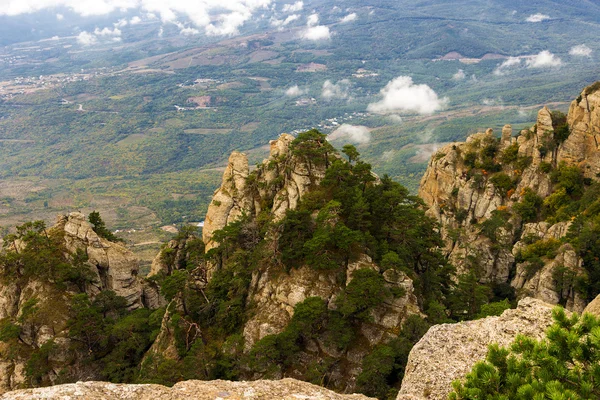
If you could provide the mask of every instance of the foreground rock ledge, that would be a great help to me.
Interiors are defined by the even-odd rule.
[[[523,334],[539,340],[543,338],[547,329],[553,322],[551,313],[554,306],[533,298],[525,298],[519,302],[516,309],[506,310],[500,317],[489,317],[477,320],[452,324],[434,325],[411,350],[401,388],[397,400],[446,400],[452,388],[451,384],[454,380],[463,378],[472,368],[476,362],[485,359],[489,344],[496,343],[504,347],[512,343],[517,334]]]
[[[129,384],[116,384],[104,382],[80,382],[43,388],[19,390],[5,393],[0,399],[7,400],[40,399],[73,400],[77,399],[96,400],[128,399],[143,400],[181,400],[185,399],[214,400],[218,399],[229,400],[253,399],[268,400],[343,400],[347,399],[362,400],[372,399],[362,395],[342,395],[312,384],[288,378],[277,381],[264,380],[245,382],[235,382],[218,380],[214,381],[201,381],[191,380],[177,383],[171,388],[160,385],[148,384],[137,385]]]

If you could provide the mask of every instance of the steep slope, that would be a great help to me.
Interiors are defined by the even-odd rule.
[[[465,376],[477,362],[485,359],[489,345],[494,343],[504,346],[510,345],[518,333],[538,339],[543,338],[546,330],[552,323],[552,306],[537,299],[527,298],[520,301],[517,308],[505,311],[501,316],[487,318],[455,324],[434,325],[421,340],[411,350],[405,374],[397,400],[416,400],[425,399],[440,400],[447,399],[452,387],[452,382]]]
[[[41,222],[28,223],[18,228],[17,234],[8,236],[5,245],[9,248],[1,255],[0,324],[0,333],[2,340],[0,347],[0,390],[5,391],[29,384],[51,384],[67,379],[91,379],[101,377],[98,367],[85,362],[85,355],[74,347],[77,339],[70,334],[73,299],[78,293],[92,299],[109,291],[122,299],[121,307],[131,311],[146,306],[153,306],[159,295],[154,285],[143,282],[138,276],[138,264],[132,253],[119,243],[110,242],[95,233],[91,224],[79,213],[72,213],[67,216],[60,216],[54,226],[47,230]]]
[[[425,217],[416,198],[408,196],[405,189],[386,178],[379,180],[352,147],[345,150],[351,162],[343,161],[321,133],[310,131],[295,138],[285,134],[271,143],[271,156],[250,173],[244,154],[234,152],[207,214],[203,235],[205,260],[196,258],[190,237],[169,243],[155,261],[152,273],[170,302],[159,335],[142,365],[142,379],[155,382],[163,377],[156,372],[165,366],[204,362],[206,370],[197,372],[181,371],[181,378],[198,377],[205,379],[227,376],[218,366],[226,362],[235,378],[251,379],[291,377],[320,383],[345,392],[372,385],[375,390],[388,391],[385,381],[380,385],[369,378],[381,351],[400,352],[390,360],[405,358],[414,336],[403,337],[404,326],[409,323],[411,332],[423,332],[427,325],[423,320],[418,297],[427,279],[419,280],[418,269],[429,270],[432,277],[444,262],[430,247],[440,243],[433,231],[432,221]]]
[[[585,266],[582,257],[582,242],[576,238],[582,231],[582,219],[592,216],[591,204],[600,165],[600,150],[596,144],[600,122],[597,109],[600,104],[599,84],[585,88],[578,100],[573,101],[566,117],[558,112],[552,112],[545,107],[539,111],[536,125],[512,138],[512,127],[505,125],[500,140],[496,138],[491,130],[470,136],[465,143],[455,143],[442,148],[432,158],[421,182],[419,194],[428,206],[428,213],[439,222],[445,242],[445,252],[460,273],[476,271],[480,281],[496,285],[510,284],[517,292],[518,297],[532,296],[554,304],[560,303],[573,310],[582,311],[586,303],[599,294],[587,284],[596,267],[588,262]]]

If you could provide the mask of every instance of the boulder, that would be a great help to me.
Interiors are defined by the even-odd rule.
[[[531,298],[526,298],[520,301],[516,309],[507,310],[500,316],[452,324],[434,325],[413,348],[410,352],[405,374],[397,400],[422,400],[426,399],[445,400],[452,389],[451,384],[454,380],[464,378],[476,362],[485,359],[490,344],[495,343],[504,346],[510,345],[518,333],[539,339],[543,338],[546,330],[552,323],[551,313],[553,305]]]
[[[299,399],[312,400],[376,400],[362,395],[354,394],[339,394],[312,384],[291,379],[283,379],[279,381],[258,380],[250,382],[210,381],[185,381],[177,383],[171,388],[160,385],[150,384],[143,384],[133,385],[102,382],[80,382],[43,388],[20,390],[7,393],[2,396],[2,400],[56,399],[83,400],[111,400],[124,399],[153,400],[157,399],[166,400],[213,400],[217,399],[238,400],[295,400]]]

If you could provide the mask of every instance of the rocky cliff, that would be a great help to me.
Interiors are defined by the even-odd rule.
[[[207,212],[203,229],[203,238],[208,252],[215,245],[211,237],[215,231],[223,228],[228,224],[238,219],[244,214],[256,216],[264,209],[268,209],[273,219],[280,220],[288,209],[295,209],[303,195],[316,186],[325,175],[325,165],[309,163],[304,158],[293,155],[290,151],[290,145],[294,137],[288,134],[283,134],[276,140],[270,141],[270,153],[269,158],[263,161],[253,173],[251,178],[246,154],[234,152],[230,155],[228,164],[224,173],[221,186],[215,191]]]
[[[18,256],[13,262],[20,264],[20,270],[12,271],[8,281],[4,280],[0,290],[0,319],[4,336],[0,348],[0,391],[6,391],[25,385],[25,369],[32,353],[47,348],[45,372],[39,379],[48,384],[70,376],[79,379],[92,379],[98,376],[98,369],[92,365],[83,364],[79,353],[71,348],[72,341],[68,334],[69,330],[68,323],[71,313],[70,307],[71,299],[76,293],[85,292],[92,299],[102,291],[112,291],[124,299],[126,307],[131,310],[146,306],[154,306],[159,297],[156,287],[138,277],[138,262],[131,252],[121,244],[111,242],[97,235],[81,213],[72,213],[58,218],[57,223],[40,236],[43,240],[54,241],[53,247],[41,247],[37,251],[41,258],[37,260],[27,253],[27,247],[36,245],[27,241],[27,234],[14,242],[13,248]],[[72,272],[62,273],[67,278],[57,278],[58,268],[67,268],[68,263],[76,264],[77,257],[81,257],[80,274],[86,278],[73,285],[62,279],[72,279]],[[50,268],[54,271],[37,271],[33,274],[26,272],[34,264],[58,256],[52,253],[53,249],[64,252],[62,257],[56,259],[59,265],[44,265],[43,268]],[[6,337],[7,329],[18,329],[17,348]],[[10,266],[11,258],[5,255],[3,267],[5,274]]]
[[[506,310],[500,317],[489,317],[482,319],[454,324],[445,324],[433,326],[427,333],[411,350],[405,374],[397,400],[422,400],[429,399],[442,400],[447,398],[452,389],[451,385],[454,380],[463,378],[471,369],[475,363],[485,359],[489,344],[496,343],[504,347],[510,345],[518,333],[538,339],[543,338],[546,330],[553,322],[551,313],[553,306],[536,299],[526,298],[520,301],[516,309]]]
[[[221,283],[223,273],[231,280],[244,284],[238,303],[229,305],[243,318],[239,330],[243,353],[234,356],[241,360],[251,354],[254,349],[281,334],[287,334],[294,317],[296,307],[317,298],[324,303],[323,320],[315,330],[321,330],[333,313],[337,316],[338,304],[358,272],[371,271],[370,277],[382,283],[385,299],[372,308],[364,319],[353,322],[356,328],[344,325],[347,332],[335,334],[354,337],[351,344],[335,345],[330,333],[315,333],[300,340],[296,351],[297,365],[279,366],[279,358],[268,364],[268,372],[256,367],[243,367],[241,378],[256,379],[266,376],[275,378],[288,377],[307,379],[319,371],[329,387],[346,392],[354,390],[357,376],[362,372],[362,360],[377,346],[395,338],[409,316],[422,316],[412,279],[404,272],[379,265],[356,243],[349,252],[332,266],[316,267],[301,263],[306,253],[301,253],[287,265],[282,260],[282,236],[287,226],[286,212],[296,209],[305,196],[313,195],[312,201],[319,204],[318,196],[331,196],[318,186],[326,174],[327,167],[337,160],[339,168],[348,168],[343,179],[350,179],[353,166],[333,155],[334,151],[326,141],[305,152],[292,147],[294,137],[284,133],[271,143],[270,156],[251,173],[245,155],[235,152],[230,156],[221,187],[217,189],[208,210],[202,235],[209,261],[190,265],[186,242],[181,239],[170,242],[156,258],[151,275],[168,276],[185,269],[187,274],[193,275],[186,287],[203,296],[209,308],[214,285],[228,285],[229,281]],[[165,315],[160,333],[147,357],[148,364],[166,358],[178,363],[182,362],[182,352],[177,350],[176,328],[202,332],[201,323],[195,324],[189,316],[192,305],[188,295],[181,293],[172,300]],[[341,225],[340,204],[324,201],[320,207],[306,214],[306,220],[297,228],[299,237],[289,244],[297,246],[308,240],[302,232],[327,228],[337,231]],[[377,178],[366,168],[365,185],[377,184]],[[235,240],[225,239],[225,228],[238,232]],[[341,251],[334,248],[323,252],[322,259],[328,259],[328,254]],[[323,140],[319,134],[308,140],[315,142]],[[265,349],[259,356],[270,356]],[[291,347],[295,339],[289,339]]]
[[[225,398],[233,400],[249,399],[264,400],[293,400],[297,399],[318,400],[366,400],[371,399],[363,395],[351,394],[342,395],[312,384],[291,379],[285,379],[278,381],[231,382],[227,381],[188,381],[177,383],[171,388],[159,385],[130,385],[99,382],[80,382],[73,384],[60,385],[47,388],[20,390],[4,394],[1,398],[7,400],[52,399],[109,400],[131,399],[144,400],[174,400],[184,399],[211,400]]]
[[[576,179],[589,185],[596,179],[600,166],[600,151],[597,140],[600,123],[597,112],[600,101],[599,85],[595,84],[585,89],[579,98],[572,102],[567,116],[551,111],[545,107],[539,111],[536,124],[513,137],[512,126],[506,125],[498,139],[491,129],[471,136],[465,142],[447,145],[434,154],[422,179],[418,195],[427,203],[428,213],[439,222],[445,242],[445,252],[460,274],[476,268],[481,281],[496,284],[510,284],[520,297],[532,296],[554,304],[565,304],[570,310],[582,311],[587,300],[574,286],[575,278],[565,285],[556,279],[558,268],[565,268],[571,276],[585,278],[586,274],[579,254],[568,244],[559,248],[552,254],[544,255],[534,263],[523,260],[522,255],[542,243],[552,243],[563,240],[569,231],[570,223],[577,216],[578,210],[563,211],[562,215],[553,214],[560,206],[578,199],[581,194],[568,193],[573,187],[560,182],[561,174],[582,174]],[[556,205],[556,199],[560,199],[561,205]]]

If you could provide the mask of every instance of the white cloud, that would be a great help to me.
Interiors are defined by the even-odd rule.
[[[584,44],[580,45],[578,45],[571,48],[569,52],[570,55],[576,56],[587,57],[591,56],[592,50],[591,48]]]
[[[354,21],[357,19],[357,14],[355,13],[351,13],[340,19],[341,24],[342,23],[346,23]]]
[[[306,91],[301,89],[300,89],[298,85],[294,85],[286,90],[285,95],[289,97],[296,97],[306,93]]]
[[[528,22],[536,23],[541,22],[545,20],[551,19],[552,18],[548,15],[543,14],[539,13],[537,13],[529,16],[526,20]]]
[[[321,96],[326,100],[339,99],[345,99],[349,97],[350,80],[344,79],[339,81],[335,84],[328,80],[326,80],[323,84]]]
[[[293,14],[289,16],[284,20],[280,20],[273,18],[272,17],[270,22],[272,26],[278,27],[282,27],[287,25],[292,22],[299,19],[301,17],[297,14]]]
[[[371,138],[371,134],[368,128],[364,126],[356,126],[348,124],[343,124],[328,136],[328,140],[337,140],[342,139],[348,142],[353,143],[361,144],[370,142]]]
[[[285,4],[282,9],[283,12],[293,12],[291,13],[297,12],[302,10],[304,5],[303,1],[296,1],[295,3],[291,4]]]
[[[82,45],[87,46],[97,43],[97,39],[95,35],[94,34],[83,31],[77,37],[77,42]]]
[[[431,114],[445,107],[447,100],[446,98],[439,98],[435,91],[425,84],[414,84],[412,78],[408,76],[400,76],[389,82],[380,92],[384,99],[368,105],[368,111],[382,114],[404,112],[415,112],[421,114]]]
[[[200,31],[194,28],[188,27],[184,27],[180,28],[180,34],[186,36],[190,36],[197,35],[201,32]],[[161,30],[162,32],[162,27]]]
[[[510,57],[501,64],[494,70],[494,74],[500,76],[505,74],[507,70],[517,67],[521,65],[521,59],[517,57]]]
[[[557,57],[553,54],[546,50],[541,52],[535,56],[525,61],[528,68],[542,68],[557,67],[561,65],[562,63],[561,59]]]
[[[393,123],[398,124],[399,124],[403,122],[403,120],[401,116],[397,114],[391,114],[386,117]]]
[[[329,27],[321,25],[316,26],[312,26],[308,28],[301,33],[301,37],[308,40],[317,41],[322,40],[326,40],[331,38],[331,33]]]
[[[142,20],[139,16],[135,16],[128,22],[132,25],[136,25],[142,22]]]
[[[158,32],[157,36],[160,38],[162,38],[164,33],[164,30],[162,26],[161,26]]]
[[[188,18],[197,29],[204,29],[208,35],[232,35],[237,33],[240,26],[250,19],[256,11],[268,7],[274,0],[197,0],[193,1],[185,0],[172,0],[168,2],[153,0],[4,0],[0,11],[0,15],[6,15],[11,16],[60,7],[64,7],[82,16],[105,15],[115,11],[125,11],[137,9],[144,13],[158,15],[163,23],[175,23],[181,18]]]
[[[121,36],[121,30],[116,27],[115,28],[111,30],[112,29],[106,27],[101,30],[97,27],[94,31],[95,36],[106,37],[117,37]]]
[[[59,13],[58,14],[57,12],[56,17],[58,21],[62,21],[64,19],[64,15]]]
[[[121,19],[112,25],[114,25],[116,27],[120,28],[124,27],[128,25],[128,21],[125,19]]]
[[[315,13],[310,15],[307,20],[307,26],[314,26],[318,24],[319,20],[319,15]]]
[[[464,70],[460,69],[453,75],[452,79],[455,80],[464,80],[466,76]]]

